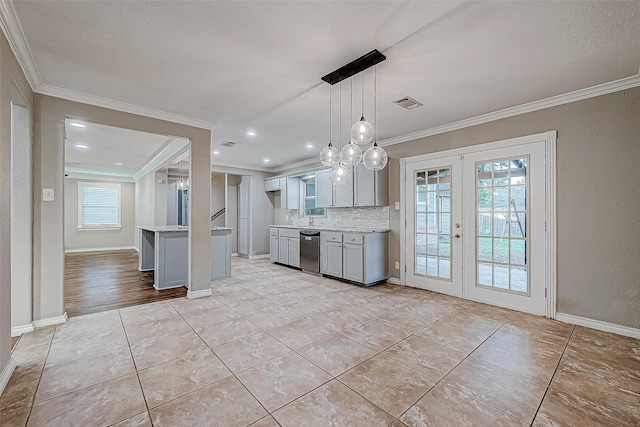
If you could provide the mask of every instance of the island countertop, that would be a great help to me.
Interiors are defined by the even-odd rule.
[[[282,228],[291,229],[308,230],[329,231],[333,232],[356,233],[382,233],[388,232],[392,231],[389,229],[370,227],[342,227],[312,226],[314,225],[306,226],[284,225],[271,225],[268,227],[275,228]]]
[[[183,226],[173,225],[161,226],[159,225],[155,226],[137,226],[137,228],[148,231],[155,232],[182,232],[190,230],[188,226]],[[211,231],[230,231],[233,229],[230,227],[211,226]]]

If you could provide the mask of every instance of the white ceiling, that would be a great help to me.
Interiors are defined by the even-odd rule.
[[[152,134],[74,120],[67,120],[65,124],[66,135],[65,148],[65,172],[72,177],[85,174],[102,175],[106,177],[123,178],[130,179],[159,154],[167,146],[176,138],[160,135]],[[76,127],[71,124],[79,124],[85,127]]]
[[[383,140],[637,75],[640,67],[640,2],[361,2],[339,1],[294,2],[90,1],[22,1],[13,3],[43,88],[61,95],[83,94],[196,119],[213,124],[213,164],[228,164],[260,169],[277,167],[312,157],[328,142],[328,85],[319,78],[377,47],[388,59],[378,66],[378,139]],[[334,144],[346,141],[350,88],[348,80],[343,85],[343,133],[338,138],[337,85],[334,94]],[[409,95],[425,105],[408,112],[391,102]],[[365,92],[365,115],[373,122],[370,91]],[[238,143],[232,148],[219,147],[224,140]],[[359,98],[359,77],[355,78],[356,106]],[[248,129],[257,133],[248,137]]]

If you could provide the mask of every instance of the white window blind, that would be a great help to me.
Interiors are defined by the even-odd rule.
[[[100,229],[105,228],[118,228],[121,226],[120,221],[120,184],[81,182],[78,183],[78,228]]]

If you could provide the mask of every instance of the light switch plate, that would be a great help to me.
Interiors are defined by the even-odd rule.
[[[400,210],[400,202],[395,202],[394,206],[395,210]]]
[[[54,189],[50,188],[43,188],[42,191],[42,200],[45,201],[54,201]]]
[[[400,269],[400,266],[398,261],[396,261],[395,264],[395,269]]]

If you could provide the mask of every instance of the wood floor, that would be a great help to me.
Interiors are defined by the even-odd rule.
[[[153,288],[153,272],[138,272],[138,253],[133,250],[122,250],[120,251],[110,251],[75,253],[65,254],[65,309],[69,317],[93,313],[186,296],[186,288],[182,287],[168,290],[158,291]]]

